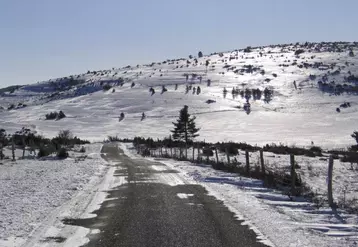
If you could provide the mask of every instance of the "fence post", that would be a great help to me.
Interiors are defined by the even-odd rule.
[[[245,150],[246,164],[246,173],[249,174],[250,174],[250,167],[249,158],[249,154],[248,150]]]
[[[22,155],[22,159],[24,159],[26,147],[25,137],[23,135],[22,137],[23,151]]]
[[[263,150],[260,150],[260,159],[261,167],[261,171],[265,178],[265,167],[264,163]]]
[[[296,194],[295,188],[296,180],[295,163],[294,154],[290,154],[291,171],[291,196],[295,196]]]
[[[225,150],[227,158],[228,164],[230,164],[230,158],[229,153],[227,147]]]
[[[333,164],[334,164],[333,160],[333,156],[331,155],[329,158],[328,175],[328,182],[328,202],[330,207],[333,208],[334,206],[333,196],[332,187],[333,168]]]
[[[0,141],[0,160],[3,160],[3,145]]]
[[[201,154],[200,149],[200,145],[197,149],[197,162],[200,163],[201,162],[200,157],[200,152]]]
[[[215,147],[216,161],[217,165],[219,162],[218,155],[217,148],[218,147]]]
[[[193,146],[192,159],[193,164],[195,160],[195,147],[193,143]]]
[[[14,134],[12,137],[12,161],[15,161],[15,147],[14,138]]]
[[[173,154],[172,147],[170,147],[171,158],[173,158]]]

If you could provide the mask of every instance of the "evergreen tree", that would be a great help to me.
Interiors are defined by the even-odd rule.
[[[192,118],[188,112],[188,107],[186,104],[180,111],[179,117],[176,123],[173,122],[174,128],[174,129],[170,131],[174,134],[172,136],[174,140],[183,141],[187,144],[194,139],[194,138],[199,136],[199,134],[197,134],[200,129],[196,127],[195,121],[196,117],[194,115]]]
[[[203,57],[203,53],[200,51],[199,50],[198,55],[199,58]]]
[[[210,62],[209,60],[206,60],[205,64],[206,68],[206,73]]]

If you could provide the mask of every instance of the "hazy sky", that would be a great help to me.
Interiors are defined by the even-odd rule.
[[[185,0],[0,0],[0,87],[15,84],[28,84],[47,79],[85,72],[89,70],[106,69],[155,61],[161,61],[169,58],[186,57],[190,54],[196,54],[200,49],[205,53],[241,48],[251,45],[257,45],[312,41],[358,41],[358,20],[356,13],[358,6],[358,0]]]

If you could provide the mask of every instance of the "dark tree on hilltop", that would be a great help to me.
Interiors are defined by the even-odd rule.
[[[203,57],[203,53],[200,51],[199,50],[198,55],[199,58]]]
[[[186,104],[180,111],[179,117],[176,123],[173,122],[174,128],[174,129],[170,131],[173,133],[173,139],[179,141],[183,141],[187,144],[194,139],[194,138],[199,136],[199,134],[197,134],[200,129],[196,127],[195,121],[196,117],[194,115],[192,118],[188,112],[188,107]]]
[[[206,65],[206,73],[210,62],[209,60],[206,60],[205,67]]]

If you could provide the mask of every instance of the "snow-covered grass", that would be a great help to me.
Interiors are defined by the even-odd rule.
[[[59,216],[78,214],[83,213],[93,196],[96,185],[100,183],[104,174],[108,171],[108,167],[105,161],[101,158],[100,154],[101,144],[93,144],[89,145],[85,145],[86,153],[82,153],[70,152],[70,157],[64,160],[59,160],[52,158],[40,160],[27,158],[25,159],[18,159],[14,162],[5,159],[0,167],[0,246],[8,246],[15,247],[25,243],[25,246],[34,246],[34,243],[44,237],[46,232],[51,231],[50,226],[57,226],[61,229],[63,226],[60,221]],[[81,161],[76,161],[78,157],[84,155],[88,157]],[[5,155],[9,155],[8,150]]]
[[[179,175],[186,181],[204,186],[210,194],[223,201],[228,208],[260,234],[264,242],[278,247],[297,246],[355,246],[358,239],[358,227],[357,223],[358,217],[339,210],[335,212],[326,207],[317,208],[314,204],[298,197],[293,202],[286,196],[277,191],[263,187],[262,181],[243,177],[238,175],[215,170],[204,164],[196,164],[160,158],[148,158],[165,164],[168,170],[173,169],[180,171]],[[324,162],[319,162],[318,158],[299,157],[297,161],[302,167],[300,173],[308,173],[307,164],[311,164],[317,175],[306,178],[308,183],[321,191],[326,190]],[[353,176],[355,172],[342,169],[347,164],[337,163],[334,170],[335,176],[334,180],[335,196],[341,195],[339,189],[343,182],[341,178]],[[274,156],[266,154],[265,159],[268,164],[272,164],[274,159],[279,162],[278,166],[283,166],[288,164],[287,156]],[[131,144],[121,144],[126,154],[137,157]]]
[[[222,57],[214,55],[197,58],[198,64],[194,66],[194,59],[189,59],[189,66],[186,59],[125,68],[107,70],[94,73],[78,75],[80,79],[86,82],[71,89],[57,89],[54,85],[61,84],[61,80],[57,79],[26,86],[0,97],[0,104],[6,108],[9,104],[27,103],[27,107],[11,111],[2,110],[0,123],[8,132],[19,130],[24,126],[31,126],[41,134],[48,136],[55,136],[59,129],[69,129],[81,138],[97,141],[101,141],[108,135],[117,135],[121,138],[130,138],[137,136],[160,138],[167,137],[178,112],[185,104],[189,106],[189,112],[197,117],[197,125],[201,128],[200,139],[213,142],[224,141],[247,142],[251,144],[282,143],[291,145],[306,146],[313,141],[316,145],[327,148],[344,148],[355,143],[350,134],[355,130],[358,119],[358,95],[351,94],[334,95],[322,92],[318,87],[318,83],[324,75],[328,75],[328,82],[334,81],[341,84],[354,85],[343,78],[357,73],[357,57],[348,57],[348,49],[342,47],[342,52],[329,52],[324,45],[319,53],[313,49],[302,48],[306,51],[297,58],[293,52],[301,47],[288,46],[283,48],[274,46],[254,49],[249,54],[242,51],[225,52]],[[233,98],[230,91],[234,87],[240,89],[269,88],[274,91],[272,102],[266,103],[262,100],[250,100],[252,110],[249,115],[241,108],[245,102],[240,96]],[[48,112],[63,110],[68,117],[59,121],[47,121],[43,119]],[[201,93],[197,95],[190,92],[185,95],[185,87],[188,83],[201,88]],[[240,69],[250,65],[260,69],[252,73],[240,72],[234,73],[235,69]],[[296,66],[305,63],[321,63],[328,66],[301,68]],[[101,90],[100,83],[111,83],[116,92]],[[351,107],[342,109],[340,114],[335,109],[345,102],[350,102]],[[78,97],[73,91],[86,89],[89,93]],[[222,91],[225,86],[229,92],[224,99]],[[148,117],[143,121],[139,120],[143,111]],[[152,97],[149,92],[151,86],[157,91]],[[122,121],[118,121],[121,111],[126,115]],[[163,85],[169,90],[161,95],[161,89]],[[205,62],[209,58],[210,64],[206,73]],[[123,78],[125,83],[120,87],[118,78]],[[209,99],[217,101],[211,104],[204,103]],[[208,79],[212,80],[210,87],[205,83]],[[309,75],[316,75],[315,79],[310,80]],[[294,88],[293,81],[296,81],[298,89]],[[189,74],[188,82],[183,74]],[[341,71],[337,75],[332,73],[337,70]],[[265,70],[265,75],[261,74],[259,70]],[[353,47],[354,52],[358,53],[357,47]],[[54,92],[61,96],[51,96]],[[291,64],[297,59],[297,65]],[[175,91],[175,83],[179,87]],[[198,75],[193,79],[192,74]],[[289,65],[283,68],[282,64]],[[199,76],[203,77],[200,83]],[[132,89],[131,83],[135,84]]]
[[[68,86],[69,78],[59,78],[22,87],[11,93],[0,94],[0,127],[11,133],[19,130],[23,127],[28,127],[43,135],[50,137],[56,136],[59,130],[68,129],[82,139],[101,141],[109,135],[121,138],[131,138],[138,136],[157,138],[167,137],[180,109],[185,105],[189,105],[189,112],[197,117],[197,126],[201,128],[199,139],[211,142],[231,141],[262,145],[269,143],[282,143],[287,145],[310,146],[311,142],[324,148],[346,148],[355,142],[349,135],[357,128],[358,116],[358,98],[357,93],[335,95],[331,93],[323,93],[317,83],[327,77],[327,83],[345,85],[349,87],[357,86],[357,82],[348,82],[346,76],[358,74],[358,56],[348,56],[350,48],[358,55],[357,43],[337,44],[314,44],[310,47],[289,45],[254,48],[249,54],[241,50],[197,58],[198,63],[194,64],[195,59],[168,60],[163,62],[94,72],[73,76],[73,80],[80,80],[80,84]],[[263,187],[260,181],[242,178],[201,166],[166,160],[167,165],[181,171],[186,180],[204,185],[208,191],[224,201],[234,211],[248,219],[278,246],[345,246],[353,243],[356,233],[355,218],[349,215],[334,215],[328,209],[314,210],[311,204],[304,202],[287,202],[287,198]],[[95,157],[76,163],[72,160],[18,160],[14,163],[8,161],[0,167],[0,194],[2,198],[0,205],[0,238],[6,238],[8,242],[0,242],[1,246],[14,242],[16,247],[31,235],[40,236],[36,231],[49,216],[53,222],[54,212],[65,202],[84,192],[82,199],[86,201],[93,185],[106,170],[97,149]],[[325,193],[326,161],[313,158],[297,157],[297,162],[302,167],[299,171],[307,183],[321,194]],[[341,198],[343,190],[351,200],[356,196],[356,171],[350,169],[350,165],[336,161],[334,173],[335,195]],[[246,100],[240,96],[232,97],[231,92],[233,88],[244,89],[268,88],[274,91],[272,101],[250,99],[251,111],[248,115],[242,108]],[[267,167],[286,167],[288,156],[271,157],[267,153]],[[58,121],[45,120],[45,114],[62,110],[67,117]],[[187,84],[201,88],[201,94],[185,93]],[[164,182],[176,184],[181,181],[178,177],[168,177]],[[337,113],[335,109],[346,101],[351,105]],[[259,69],[251,73],[239,72],[249,66]],[[103,84],[111,84],[115,90],[101,91]],[[75,201],[61,211],[77,208]],[[48,236],[63,226],[59,222],[56,229],[49,229]],[[298,56],[293,53],[298,49],[304,49],[304,53]],[[148,91],[152,86],[156,92],[152,97]],[[223,88],[228,89],[228,94],[223,98]],[[163,85],[169,91],[160,94]],[[6,110],[12,104],[19,109]],[[141,116],[144,111],[147,117],[141,122]],[[206,69],[205,62],[210,59],[210,65]],[[119,121],[122,111],[126,116]],[[206,85],[207,80],[211,80],[211,86]],[[256,159],[257,154],[252,154],[252,160]],[[208,105],[207,100],[216,101]],[[187,81],[184,74],[189,74]]]

